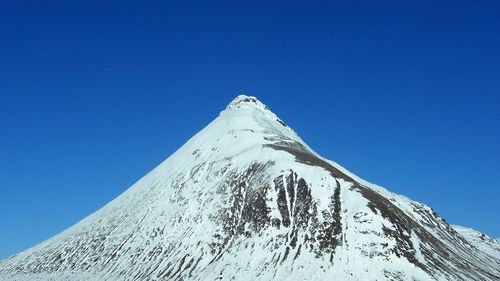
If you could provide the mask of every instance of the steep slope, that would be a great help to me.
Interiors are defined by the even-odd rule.
[[[453,229],[454,229],[466,239],[469,243],[477,248],[477,249],[498,259],[500,259],[500,242],[492,238],[485,234],[471,228],[456,225],[452,225]]]
[[[34,247],[0,262],[0,280],[331,280],[500,280],[500,259],[484,253],[437,216],[429,207],[366,182],[334,163],[319,156],[304,143],[296,133],[254,97],[239,96],[211,123],[166,160],[109,204],[62,233]]]

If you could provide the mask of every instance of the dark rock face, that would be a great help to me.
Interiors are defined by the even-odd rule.
[[[334,195],[330,198],[331,200],[328,211],[324,211],[323,216],[327,219],[318,228],[318,234],[316,237],[319,243],[318,251],[317,254],[325,253],[331,255],[330,261],[332,261],[334,252],[336,247],[342,242],[341,237],[342,232],[341,217],[340,210],[341,212],[340,197],[340,185],[337,181],[337,186],[335,189]]]
[[[264,228],[286,229],[286,234],[280,237],[275,244],[275,248],[284,247],[284,253],[278,257],[276,261],[282,262],[288,259],[293,249],[295,259],[299,256],[302,249],[313,252],[318,256],[333,255],[336,247],[341,244],[342,229],[341,224],[340,186],[338,182],[329,204],[330,210],[323,212],[324,220],[320,221],[317,216],[317,203],[313,199],[310,188],[305,180],[299,177],[297,173],[290,169],[274,179],[273,183],[277,196],[275,206],[281,216],[271,219],[270,212],[271,208],[268,201],[270,187],[262,176],[266,174],[266,168],[273,165],[273,163],[251,165],[247,171],[241,175],[234,177],[227,185],[231,191],[230,197],[231,207],[220,211],[218,217],[214,219],[222,225],[222,235],[218,234],[214,235],[214,241],[211,245],[212,251],[216,261],[230,245],[230,241],[259,234]]]

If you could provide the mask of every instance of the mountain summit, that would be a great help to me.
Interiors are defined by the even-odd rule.
[[[485,245],[476,232],[449,225],[430,208],[362,180],[335,163],[321,157],[305,144],[297,134],[255,97],[237,96],[218,117],[161,164],[104,207],[51,239],[0,262],[0,281],[47,280],[271,280],[500,280],[500,251],[495,240],[489,239]]]

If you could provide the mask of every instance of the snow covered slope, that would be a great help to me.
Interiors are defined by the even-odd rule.
[[[494,257],[500,260],[500,242],[492,238],[485,234],[471,228],[455,225],[451,226],[460,234],[471,244],[481,251]]]
[[[218,117],[171,156],[114,200],[77,224],[45,242],[0,262],[0,280],[204,280],[500,280],[500,258],[485,253],[466,237],[458,233],[428,207],[364,181],[333,162],[322,158],[304,143],[296,133],[254,97],[238,96]]]

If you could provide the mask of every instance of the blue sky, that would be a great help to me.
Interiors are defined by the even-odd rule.
[[[13,254],[48,238],[80,220],[112,199],[171,154],[189,138],[207,124],[238,94],[245,93],[256,96],[299,133],[305,141],[319,153],[339,163],[364,178],[429,205],[449,222],[477,228],[495,237],[500,236],[499,198],[500,192],[500,1],[283,1],[44,1],[19,1],[0,3],[0,258]]]

